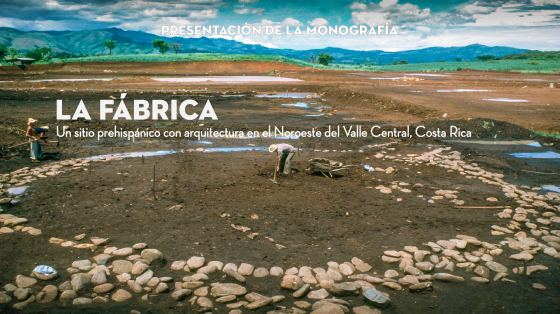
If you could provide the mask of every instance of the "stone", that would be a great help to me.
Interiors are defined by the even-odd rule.
[[[546,290],[546,287],[544,285],[536,283],[533,283],[532,287],[534,287],[532,288],[536,290],[540,290],[542,291]]]
[[[533,255],[525,251],[517,254],[515,254],[510,256],[511,259],[517,260],[528,261],[532,259],[533,259]]]
[[[95,262],[99,265],[105,265],[112,257],[112,255],[106,254],[101,254],[99,255],[98,255],[93,258]]]
[[[152,279],[151,277],[149,281],[148,279],[147,285],[150,287],[156,287],[160,282],[159,278],[155,277],[152,277]]]
[[[244,283],[246,282],[246,278],[240,274],[235,271],[231,269],[227,269],[229,270],[225,270],[224,273],[238,281]]]
[[[30,294],[30,292],[28,288],[19,288],[15,290],[13,294],[16,299],[20,300],[24,300],[28,298]]]
[[[478,266],[474,269],[474,273],[481,277],[488,278],[489,278],[490,274],[490,272],[488,268],[484,266]]]
[[[227,295],[229,296],[225,296],[217,298],[216,301],[218,303],[225,303],[230,302],[236,300],[237,297],[234,295]]]
[[[353,257],[351,261],[355,266],[356,269],[361,272],[367,272],[371,270],[372,269],[371,265],[356,257]]]
[[[339,265],[339,269],[340,273],[346,276],[352,275],[354,272],[355,268],[352,264],[348,263],[344,263]]]
[[[430,272],[434,269],[434,265],[430,262],[419,262],[417,263],[416,263],[415,267],[420,270],[424,272]]]
[[[371,309],[370,307],[366,306],[362,306],[358,307],[354,307],[352,311],[356,314],[382,314],[380,313],[382,312],[377,309]]]
[[[95,287],[94,287],[93,291],[96,293],[101,294],[107,293],[113,290],[114,289],[114,285],[110,283],[107,283],[99,285]]]
[[[382,261],[388,263],[395,263],[400,262],[401,258],[401,257],[398,258],[394,257],[390,257],[385,255],[383,256],[382,257]]]
[[[152,270],[148,270],[136,278],[136,283],[143,285],[147,283],[153,276],[153,272]]]
[[[212,261],[208,263],[208,266],[216,266],[220,272],[223,269],[224,265],[224,263],[219,261]]]
[[[191,281],[202,281],[209,280],[209,278],[206,274],[198,273],[191,276],[190,275]]]
[[[465,281],[463,277],[451,275],[452,274],[442,273],[438,273],[434,275],[434,279],[446,282],[450,282],[455,283],[463,282]]]
[[[433,286],[432,282],[423,282],[421,283],[420,283],[409,286],[409,291],[414,292],[429,291],[433,290]]]
[[[148,246],[146,243],[137,243],[133,245],[133,249],[139,250],[144,249]]]
[[[184,299],[192,293],[193,292],[189,289],[181,289],[174,291],[171,295],[171,297],[176,301],[180,301]]]
[[[99,246],[101,246],[109,242],[109,240],[108,238],[90,237],[91,242],[96,245]]]
[[[174,270],[183,270],[186,265],[187,262],[183,260],[179,260],[181,261],[174,261],[171,265],[171,269]]]
[[[155,290],[155,293],[159,294],[168,292],[169,290],[169,288],[167,284],[162,282],[160,282],[157,286]]]
[[[313,305],[309,303],[304,301],[295,301],[294,304],[295,305],[300,308],[305,309],[307,309],[311,307]]]
[[[191,269],[197,269],[203,266],[204,266],[205,260],[205,258],[203,257],[194,256],[187,260],[187,266]]]
[[[312,299],[324,299],[328,297],[329,293],[323,287],[322,289],[311,291],[307,294],[307,298]]]
[[[132,294],[131,294],[127,291],[123,289],[120,289],[111,295],[111,299],[116,302],[123,302],[131,298],[132,298]]]
[[[341,281],[343,278],[341,274],[337,271],[332,269],[328,269],[330,270],[327,270],[327,273],[330,278],[335,281]],[[338,269],[338,266],[337,267]]]
[[[210,266],[204,266],[198,269],[196,273],[203,274],[209,275],[217,272],[218,270],[217,266],[213,265],[208,265]]]
[[[275,266],[270,269],[270,275],[273,276],[277,277],[279,276],[283,276],[283,269],[280,267]]]
[[[208,287],[201,287],[197,289],[196,289],[193,294],[196,296],[202,297],[206,297],[207,296],[209,291]]]
[[[506,273],[508,269],[503,265],[493,261],[487,261],[485,265],[490,269],[495,272],[500,273]]]
[[[28,220],[24,218],[19,218],[15,217],[17,218],[12,218],[4,220],[4,226],[6,227],[15,226],[27,223]]]
[[[194,281],[192,282],[184,282],[182,285],[183,288],[186,289],[195,289],[204,286],[204,282]]]
[[[382,286],[395,290],[399,291],[402,290],[402,286],[397,283],[393,282],[384,282],[382,285]]]
[[[127,283],[128,287],[135,293],[139,294],[143,292],[142,286],[137,283],[133,280],[128,280]]]
[[[375,289],[367,289],[362,294],[366,301],[375,306],[381,308],[386,308],[390,306],[391,302],[391,301],[388,294],[382,292]]]
[[[304,284],[301,278],[297,276],[293,275],[288,275],[283,277],[283,279],[281,283],[281,287],[288,290],[297,290],[301,288]]]
[[[238,296],[243,295],[247,293],[247,289],[244,287],[237,284],[229,283],[221,283],[219,284],[215,284],[211,289],[211,293],[213,297],[232,295]]]
[[[115,250],[110,254],[112,254],[116,256],[127,256],[132,254],[133,253],[133,249],[130,247],[126,247],[121,249]]]
[[[107,277],[105,272],[103,271],[99,271],[94,275],[92,276],[91,281],[93,284],[98,285],[107,283]]]
[[[129,262],[131,266],[129,269],[127,264],[127,269],[122,268],[124,269],[121,270],[129,270],[123,272],[129,272],[133,275],[139,275],[143,273],[150,268],[149,267],[149,266],[142,262],[138,261],[133,264],[133,265]]]
[[[105,297],[98,296],[94,298],[93,297],[93,302],[96,303],[108,303],[109,301],[109,299]]]
[[[12,229],[7,227],[4,227],[0,228],[0,233],[5,234],[13,233],[15,231]]]
[[[199,297],[196,302],[200,307],[207,308],[212,308],[213,306],[213,304],[211,300],[205,297]]]
[[[391,278],[399,276],[398,272],[394,270],[390,269],[391,270],[387,270],[384,274],[384,277],[389,278]]]
[[[477,282],[482,283],[486,283],[490,282],[489,279],[482,277],[472,277],[471,280]]]
[[[84,289],[86,285],[90,282],[89,278],[88,278],[83,274],[74,274],[71,280],[72,289],[77,292],[78,292]]]
[[[251,276],[254,270],[254,266],[250,264],[244,263],[242,263],[239,267],[237,272],[241,275],[244,276]]]
[[[156,261],[154,260],[159,260],[163,259],[163,253],[156,249],[144,249],[141,253],[141,257],[151,262]]]
[[[60,298],[61,301],[69,301],[74,299],[77,298],[78,295],[76,291],[72,290],[66,290],[61,293]]]
[[[312,308],[315,310],[310,313],[314,314],[343,314],[345,313],[341,305],[323,301],[322,301],[315,303]]]
[[[312,284],[316,284],[318,283],[316,278],[311,274],[307,274],[303,276],[302,279],[304,283]]]
[[[229,270],[236,272],[237,272],[238,269],[236,265],[232,263],[229,263],[225,265],[224,266],[222,270],[224,272],[228,271]]]
[[[307,295],[307,294],[310,290],[310,284],[305,284],[291,295],[297,299],[301,298]]]
[[[398,282],[400,285],[405,286],[409,286],[414,285],[419,283],[419,281],[417,277],[416,276],[408,275],[404,277],[399,279]]]
[[[133,265],[130,261],[124,260],[116,260],[112,262],[113,270],[114,273],[117,274],[130,273],[132,269]]]
[[[4,290],[8,292],[12,292],[16,290],[17,290],[17,286],[16,286],[12,284],[7,284],[4,286]]]
[[[93,299],[84,297],[79,297],[81,298],[77,298],[73,299],[73,305],[84,305],[91,304],[93,301]]]
[[[4,304],[8,303],[12,301],[12,298],[8,295],[4,293],[0,293],[0,304]]]
[[[37,279],[21,275],[17,275],[16,278],[15,282],[18,288],[26,288],[32,286],[37,283]]]
[[[128,273],[123,273],[123,274],[116,276],[117,280],[121,283],[122,283],[126,282],[132,278],[132,276]]]
[[[410,275],[419,276],[423,275],[424,273],[415,267],[411,266],[407,266],[404,268],[404,272],[410,274]]]
[[[336,296],[345,296],[358,295],[359,293],[360,286],[353,283],[341,283],[337,284],[334,284],[330,289],[330,293]]]
[[[257,278],[261,278],[265,277],[269,275],[269,271],[265,268],[258,268],[253,272],[253,276]]]

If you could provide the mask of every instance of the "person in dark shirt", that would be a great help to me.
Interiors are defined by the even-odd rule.
[[[291,160],[294,156],[297,151],[297,149],[290,145],[282,143],[283,144],[274,144],[269,146],[269,152],[277,152],[278,156],[276,170],[285,174],[292,174],[291,165]]]

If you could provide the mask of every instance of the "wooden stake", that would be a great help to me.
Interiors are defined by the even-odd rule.
[[[153,170],[153,184],[152,189],[154,200],[156,200],[155,191],[155,186],[156,170],[156,166],[154,163]]]

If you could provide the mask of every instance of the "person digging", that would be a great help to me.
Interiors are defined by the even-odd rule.
[[[291,164],[291,160],[298,150],[291,145],[282,143],[283,144],[274,144],[269,146],[269,152],[277,152],[277,156],[278,156],[276,164],[275,175],[277,171],[287,175],[292,173]]]
[[[41,147],[39,143],[40,136],[37,132],[35,126],[37,120],[32,118],[28,118],[28,125],[25,136],[29,138],[31,151],[30,153],[32,162],[39,162],[42,157],[42,152]],[[47,143],[49,142],[44,137],[43,139]],[[44,130],[44,129],[37,128],[37,129]],[[44,135],[44,131],[42,134]]]

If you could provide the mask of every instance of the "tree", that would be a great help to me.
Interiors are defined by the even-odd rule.
[[[159,51],[161,54],[165,54],[169,49],[170,48],[168,43],[161,39],[154,39],[152,43],[153,47],[157,49],[159,49]]]
[[[5,58],[8,54],[8,47],[2,44],[0,44],[0,59],[5,59]]]
[[[329,63],[335,60],[335,58],[326,53],[320,53],[318,56],[318,60],[319,64],[323,65],[328,66]]]
[[[103,46],[108,49],[109,49],[110,53],[109,52],[110,56],[112,54],[112,50],[115,49],[116,45],[115,41],[111,40],[106,40],[103,42]]]
[[[391,65],[395,65],[399,64],[395,61],[391,62]]]
[[[36,48],[32,51],[26,52],[25,57],[34,59],[37,61],[50,61],[52,58],[52,49],[47,47],[39,47],[41,48]]]
[[[7,55],[16,58],[14,57],[18,57],[19,53],[18,49],[14,47],[9,47],[7,51]]]
[[[460,58],[455,58],[456,63],[457,62],[461,62],[463,60]]]
[[[178,53],[178,51],[180,47],[180,44],[176,43],[171,43],[171,46],[173,50],[174,50],[177,55]]]
[[[492,55],[483,55],[475,57],[475,59],[485,62],[485,61],[494,60],[496,59],[496,57]]]
[[[408,61],[406,60],[402,60],[398,63],[401,64],[408,64]]]

